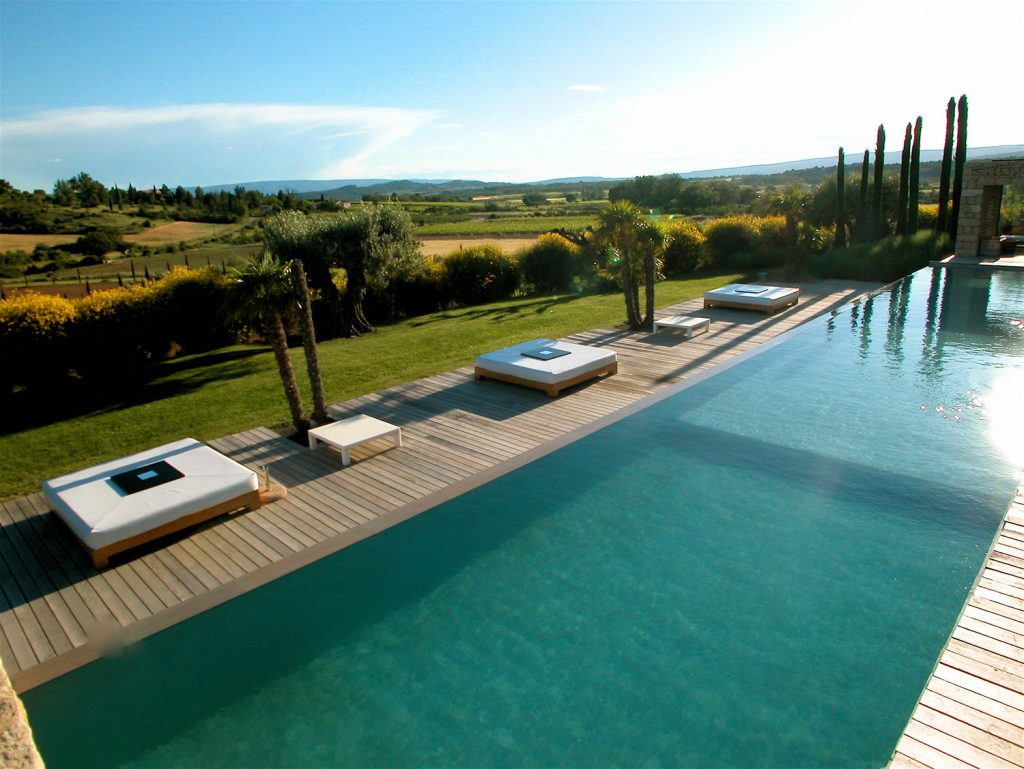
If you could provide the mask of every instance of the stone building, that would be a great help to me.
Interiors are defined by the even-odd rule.
[[[973,258],[999,256],[1000,252],[999,234],[1000,207],[1004,185],[1024,185],[1024,159],[992,159],[966,162],[960,200],[955,251],[957,256]]]

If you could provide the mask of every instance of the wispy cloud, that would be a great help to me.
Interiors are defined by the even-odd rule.
[[[296,174],[317,177],[331,176],[341,171],[354,173],[387,148],[437,120],[440,113],[429,110],[329,105],[253,104],[210,103],[134,108],[100,106],[43,112],[26,119],[4,121],[0,129],[6,173],[13,177],[42,177],[52,184],[53,162],[44,167],[45,159],[52,159],[59,150],[64,160],[58,173],[71,175],[85,169],[104,181],[127,181],[123,174],[169,182],[229,182],[257,170],[267,178],[292,177]],[[224,152],[229,145],[235,152]]]
[[[597,84],[578,84],[566,86],[567,91],[596,93],[605,92],[608,90],[605,86]]]

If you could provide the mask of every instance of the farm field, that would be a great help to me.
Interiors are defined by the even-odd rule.
[[[464,247],[491,245],[498,247],[503,253],[511,254],[529,246],[536,241],[537,237],[455,237],[451,238],[439,237],[426,237],[421,240],[420,252],[425,256],[443,255]]]
[[[239,230],[239,225],[217,224],[182,221],[176,221],[146,229],[141,232],[123,236],[126,242],[142,245],[157,246],[180,242],[221,236]]]
[[[514,217],[508,216],[491,219],[473,219],[457,222],[448,222],[422,225],[417,228],[417,234],[422,236],[437,235],[488,235],[511,234],[538,234],[559,228],[571,230],[579,230],[596,224],[596,216],[520,216]]]
[[[222,236],[239,230],[239,225],[216,224],[180,221],[163,224],[134,233],[123,235],[124,241],[142,246],[160,246],[175,243]],[[74,243],[82,233],[68,234],[40,234],[0,233],[0,252],[13,251],[32,252],[37,244],[50,247]]]
[[[73,243],[78,239],[79,235],[75,234],[32,234],[10,233],[0,233],[0,253],[10,251],[21,251],[30,254],[38,243],[46,247],[50,247]]]

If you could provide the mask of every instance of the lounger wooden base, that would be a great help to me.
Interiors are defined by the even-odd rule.
[[[198,524],[227,513],[245,508],[252,510],[259,508],[261,504],[260,490],[255,490],[190,514],[148,531],[136,535],[96,550],[91,549],[84,545],[97,569],[106,567],[111,556]]]
[[[704,299],[704,308],[710,308],[715,307],[736,309],[751,310],[765,312],[769,317],[775,312],[786,307],[795,306],[798,302],[799,296],[795,295],[790,299],[788,299],[781,303],[774,305],[758,305],[747,303],[732,302],[724,300]]]
[[[544,383],[493,371],[479,367],[475,367],[475,380],[489,379],[506,382],[544,391],[549,397],[556,398],[560,391],[593,378],[603,375],[611,375],[617,373],[618,369],[617,361],[613,361],[605,366],[588,371],[571,378],[553,383]]]

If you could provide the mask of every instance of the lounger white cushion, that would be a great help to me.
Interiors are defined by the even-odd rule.
[[[543,390],[553,397],[562,389],[590,378],[617,371],[617,357],[615,351],[548,339],[540,338],[478,356],[475,366],[477,379],[489,378],[521,384]],[[544,349],[552,349],[569,353],[549,360],[541,360],[524,354]]]
[[[167,533],[174,530],[176,521],[185,521],[184,525],[242,506],[259,506],[258,477],[253,471],[194,439],[188,438],[47,481],[43,484],[42,491],[51,508],[93,554],[103,553],[102,562],[112,553],[146,540],[149,532]],[[112,476],[156,463],[164,461],[184,476],[134,493],[127,494],[111,480]]]
[[[750,284],[732,284],[717,289],[706,291],[704,295],[704,307],[727,307],[765,311],[770,314],[780,308],[798,303],[800,288],[769,286]]]

